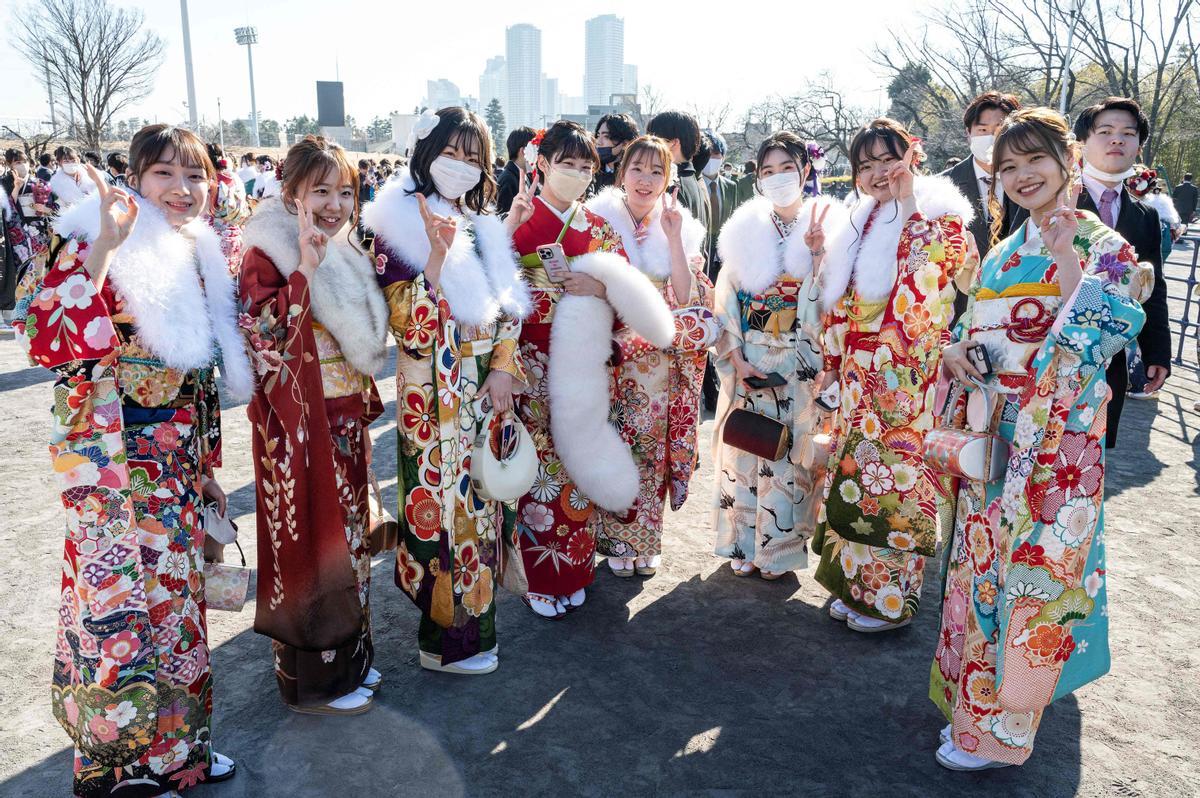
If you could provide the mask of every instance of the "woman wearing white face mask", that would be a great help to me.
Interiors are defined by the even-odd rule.
[[[497,668],[495,621],[498,552],[502,535],[512,534],[499,502],[483,500],[470,485],[469,458],[489,405],[500,416],[513,410],[513,395],[527,380],[517,348],[522,319],[531,309],[529,290],[514,259],[510,237],[503,223],[485,211],[496,193],[490,132],[477,114],[452,106],[423,114],[414,131],[411,161],[399,178],[388,182],[364,212],[363,221],[372,234],[376,271],[390,310],[390,325],[398,344],[397,373],[401,539],[396,560],[396,582],[422,612],[418,636],[422,668],[467,675],[489,673]]]
[[[670,310],[650,281],[629,264],[620,237],[606,220],[578,202],[601,162],[590,134],[575,122],[560,121],[532,141],[540,175],[546,175],[541,195],[529,200],[539,181],[515,200],[508,222],[516,226],[513,241],[533,290],[533,311],[522,329],[521,352],[530,374],[529,387],[518,399],[517,412],[538,445],[539,472],[531,491],[519,500],[516,520],[529,587],[526,602],[538,616],[554,620],[583,605],[592,580],[599,507],[623,514],[636,502],[639,472],[627,445],[608,421],[614,308],[631,328],[659,348],[669,347],[674,331]],[[545,268],[539,250],[566,260],[565,275]]]
[[[858,200],[851,209],[851,224],[830,241],[822,298],[826,315],[826,382],[840,381],[841,406],[834,423],[835,441],[824,488],[824,506],[812,547],[822,557],[814,575],[834,596],[829,615],[857,632],[879,632],[908,625],[919,607],[924,561],[935,549],[940,485],[921,457],[925,434],[934,427],[934,402],[941,351],[948,341],[956,284],[966,290],[978,264],[977,248],[968,228],[974,214],[970,203],[947,177],[918,177],[920,144],[895,120],[880,118],[858,131],[849,150]]]
[[[714,347],[714,364],[722,381],[713,441],[714,467],[718,482],[714,520],[717,554],[728,558],[735,576],[749,576],[757,570],[765,580],[805,566],[807,541],[812,535],[820,493],[816,472],[824,460],[813,438],[827,426],[826,417],[815,402],[822,361],[818,279],[825,256],[825,238],[845,223],[846,211],[822,196],[805,201],[802,190],[812,167],[808,147],[797,135],[784,131],[765,139],[756,155],[759,196],[744,203],[722,229],[718,244],[723,265],[716,284],[715,308],[722,332]],[[743,408],[781,421],[790,431],[791,445],[784,457],[771,461],[723,442],[726,419],[734,408]]]
[[[57,147],[54,155],[60,167],[52,176],[49,182],[52,193],[51,204],[56,212],[61,212],[95,190],[95,185],[89,180],[84,172],[80,156],[74,148],[65,145]]]

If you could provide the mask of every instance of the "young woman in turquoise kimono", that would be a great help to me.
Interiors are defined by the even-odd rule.
[[[942,363],[947,376],[973,387],[964,406],[956,408],[974,427],[988,426],[1011,446],[1005,475],[994,483],[961,482],[954,530],[947,552],[940,635],[932,668],[930,696],[951,723],[942,732],[936,760],[948,769],[968,771],[1021,764],[1029,757],[1043,710],[1054,700],[1103,675],[1109,669],[1103,503],[1108,361],[1137,335],[1145,319],[1139,300],[1148,296],[1154,277],[1124,240],[1092,214],[1075,209],[1079,190],[1071,184],[1076,158],[1065,119],[1050,109],[1036,108],[1013,112],[997,132],[992,160],[1006,195],[1031,212],[1029,221],[990,251]],[[993,370],[986,378],[966,357],[969,350],[985,348]],[[991,218],[1003,219],[997,206]]]

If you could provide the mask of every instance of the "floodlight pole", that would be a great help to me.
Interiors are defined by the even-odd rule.
[[[251,26],[235,28],[235,33],[238,45],[245,45],[247,49],[251,102],[251,116],[253,144],[256,148],[261,146],[260,142],[258,118],[256,103],[252,53],[252,45],[258,42],[257,28]]]

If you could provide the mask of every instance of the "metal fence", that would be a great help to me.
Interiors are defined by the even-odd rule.
[[[1189,336],[1200,344],[1196,331],[1200,324],[1200,299],[1195,294],[1197,283],[1197,272],[1200,265],[1200,235],[1186,235],[1177,241],[1175,246],[1185,245],[1190,248],[1190,264],[1175,256],[1184,254],[1173,250],[1171,254],[1173,258],[1164,269],[1164,278],[1168,284],[1168,301],[1182,302],[1183,311],[1179,318],[1171,318],[1171,324],[1176,325],[1178,329],[1176,349],[1174,364],[1182,366],[1184,346]],[[1183,284],[1183,295],[1172,292],[1172,283]],[[1175,272],[1186,271],[1186,277]]]

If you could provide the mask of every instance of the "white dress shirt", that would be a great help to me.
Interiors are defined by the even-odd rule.
[[[1100,215],[1101,202],[1103,193],[1109,188],[1084,172],[1082,179],[1085,188],[1091,197],[1097,209],[1097,215]],[[1113,202],[1112,209],[1114,224],[1119,219],[1124,186],[1119,183],[1113,190],[1118,194]]]
[[[987,173],[985,169],[981,167],[978,161],[972,158],[972,162],[983,208],[984,218],[990,223],[991,217],[989,201],[989,192],[996,197],[1002,208],[1005,196],[1000,181]]]

